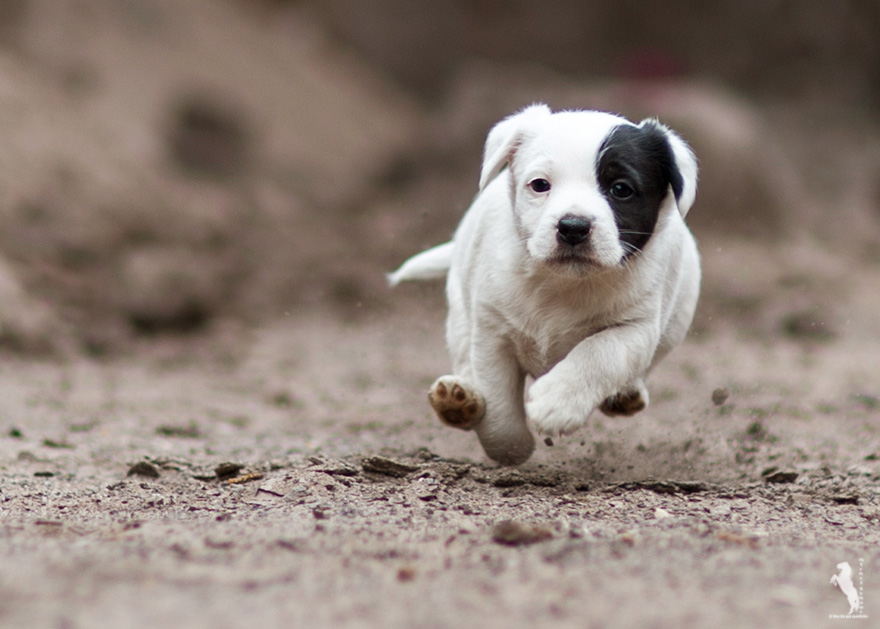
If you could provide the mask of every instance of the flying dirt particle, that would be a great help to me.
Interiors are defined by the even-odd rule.
[[[551,437],[550,438],[549,436],[544,439],[545,446],[546,445],[549,447],[553,447],[554,443]]]
[[[416,576],[415,568],[411,566],[403,566],[398,569],[397,574],[397,580],[401,582],[410,582],[414,580]]]
[[[497,543],[510,546],[519,546],[528,545],[548,540],[553,538],[553,533],[549,528],[541,526],[531,525],[525,525],[513,520],[505,520],[495,525],[492,530],[492,540]]]
[[[712,401],[716,406],[720,406],[724,404],[728,399],[731,393],[727,387],[720,387],[713,390],[711,397]]]
[[[145,461],[139,461],[131,466],[127,472],[127,476],[141,476],[149,478],[159,478],[160,474],[157,468],[151,464]]]

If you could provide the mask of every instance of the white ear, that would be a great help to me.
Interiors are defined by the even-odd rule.
[[[517,113],[510,116],[498,123],[490,130],[486,142],[478,189],[483,190],[488,184],[505,166],[509,164],[518,146],[534,121],[549,116],[552,112],[546,104],[534,104]]]
[[[670,129],[665,128],[670,146],[679,172],[682,178],[682,188],[678,196],[678,206],[681,216],[685,217],[695,201],[698,175],[697,161],[693,152],[683,139]]]

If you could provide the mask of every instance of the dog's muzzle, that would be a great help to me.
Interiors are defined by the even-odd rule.
[[[572,215],[565,215],[558,223],[556,237],[557,241],[562,244],[574,247],[584,242],[589,239],[592,229],[592,221],[586,218]]]

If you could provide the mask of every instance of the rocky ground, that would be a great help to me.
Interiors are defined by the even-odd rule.
[[[829,578],[847,561],[864,595],[863,627],[880,618],[880,379],[878,189],[880,135],[870,119],[818,116],[814,104],[754,103],[708,81],[588,83],[529,68],[463,63],[440,103],[429,109],[329,42],[317,22],[295,9],[288,20],[270,20],[272,2],[246,11],[212,1],[119,3],[82,0],[76,3],[12,3],[0,27],[0,481],[0,627],[461,626],[468,623],[492,627],[836,626],[849,604]],[[704,259],[703,295],[692,334],[651,376],[652,407],[632,419],[593,418],[581,432],[545,445],[521,468],[501,468],[486,460],[473,435],[441,426],[427,407],[426,387],[449,368],[442,336],[444,309],[441,284],[385,287],[383,273],[414,252],[447,239],[474,192],[482,138],[492,121],[536,98],[560,107],[603,106],[635,117],[656,114],[688,137],[702,161],[701,191],[691,216]]]
[[[238,359],[208,340],[184,354],[150,347],[129,360],[7,361],[0,368],[4,398],[0,502],[0,620],[4,626],[52,627],[183,626],[457,626],[466,621],[493,626],[823,626],[848,610],[844,596],[828,582],[840,561],[863,567],[865,612],[872,616],[880,558],[880,437],[878,433],[877,344],[841,331],[794,330],[784,319],[778,333],[763,337],[711,319],[656,372],[652,409],[630,420],[594,417],[588,429],[540,449],[531,462],[516,469],[496,467],[483,457],[473,436],[440,426],[430,415],[423,391],[446,366],[441,336],[442,316],[436,286],[404,289],[387,313],[347,322],[329,315],[296,317],[253,332]]]

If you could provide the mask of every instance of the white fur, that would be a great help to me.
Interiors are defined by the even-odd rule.
[[[614,126],[632,123],[611,114],[584,111],[552,113],[545,105],[535,105],[498,123],[488,135],[480,179],[480,192],[461,222],[452,241],[411,258],[390,277],[393,282],[437,276],[445,260],[449,266],[447,284],[447,339],[453,362],[453,375],[439,379],[430,398],[442,420],[453,423],[443,411],[455,402],[438,402],[437,387],[442,381],[444,394],[457,383],[464,392],[462,405],[473,400],[485,401],[478,416],[452,425],[475,430],[488,456],[504,464],[517,464],[527,459],[535,447],[529,425],[539,433],[556,436],[574,431],[585,424],[592,410],[618,393],[636,403],[630,414],[648,404],[645,378],[655,363],[682,341],[691,323],[699,292],[700,266],[696,244],[683,220],[695,197],[697,162],[683,141],[664,127],[685,185],[677,203],[671,189],[663,202],[654,232],[642,252],[625,259],[611,206],[598,188],[594,169],[600,144]],[[558,263],[557,224],[564,215],[582,217],[592,222],[589,251],[571,263]],[[537,177],[552,181],[550,193],[538,195],[527,184]],[[526,374],[536,379],[525,396]]]

